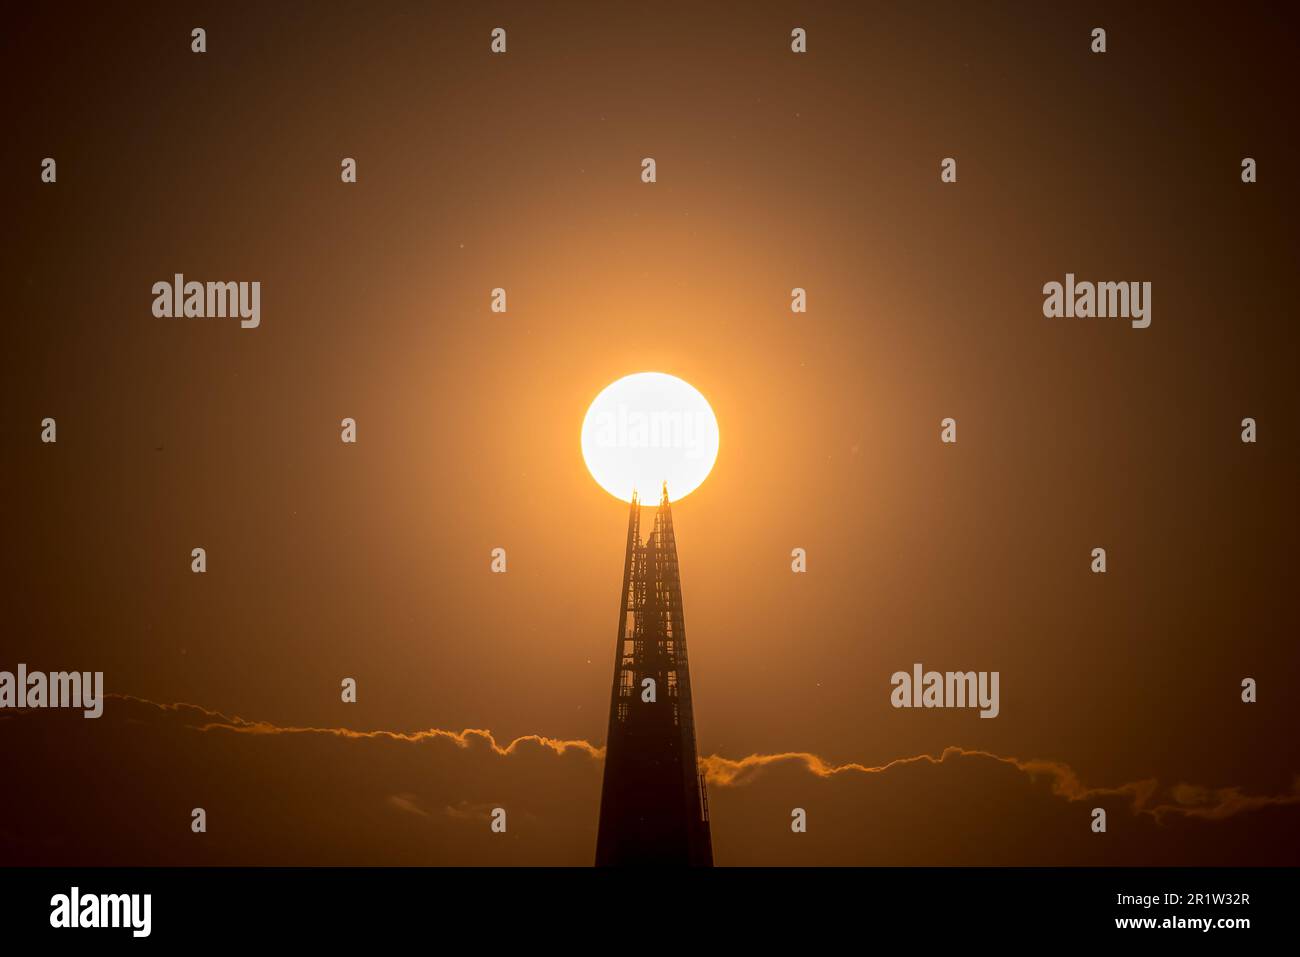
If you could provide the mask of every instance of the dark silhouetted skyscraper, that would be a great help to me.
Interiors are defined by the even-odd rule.
[[[670,503],[665,485],[650,537],[643,544],[640,531],[640,503],[634,493],[630,511],[596,854],[596,865],[709,866],[713,864],[706,789],[697,757],[680,579]]]

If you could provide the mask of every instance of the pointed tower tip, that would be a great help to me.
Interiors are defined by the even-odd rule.
[[[662,485],[661,506],[669,504],[670,499],[669,498],[666,479]]]

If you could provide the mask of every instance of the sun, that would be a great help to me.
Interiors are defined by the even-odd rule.
[[[677,502],[699,487],[711,472],[719,451],[719,432],[717,420],[707,400],[696,388],[678,377],[658,372],[642,372],[623,377],[605,387],[591,403],[582,425],[581,444],[584,460],[594,480],[611,495],[629,503],[635,490],[646,504],[657,504],[664,482],[671,500]]]

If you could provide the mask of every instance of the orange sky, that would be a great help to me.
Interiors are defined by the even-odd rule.
[[[1287,796],[1299,766],[1294,566],[1299,468],[1295,398],[1293,125],[1282,111],[1284,40],[1232,21],[1209,23],[1107,7],[1111,52],[1087,53],[1092,13],[966,9],[801,14],[811,53],[788,53],[789,9],[765,3],[743,17],[680,4],[642,12],[503,4],[492,12],[226,7],[208,12],[209,54],[188,53],[191,14],[164,10],[129,32],[107,14],[72,26],[32,14],[4,39],[6,85],[15,91],[3,175],[9,340],[1,359],[8,494],[4,667],[104,670],[108,691],[289,726],[364,730],[489,729],[500,742],[530,734],[603,743],[626,514],[585,472],[577,438],[587,403],[614,378],[649,368],[683,377],[707,395],[719,419],[722,451],[711,479],[675,509],[700,753],[730,759],[795,752],[873,766],[954,746],[1066,763],[1092,788],[1146,780]],[[1152,281],[1153,325],[1043,319],[1040,287],[1070,271],[1086,279]],[[891,709],[889,675],[912,666],[1001,672],[1001,715]],[[152,317],[150,286],[179,272],[199,280],[261,280],[262,326]],[[945,766],[925,772],[938,842],[895,863],[931,856],[980,808],[1038,807],[1010,766],[1007,793],[977,774],[944,776]],[[714,811],[719,863],[789,860],[747,829],[755,811],[731,790]],[[391,791],[453,807],[482,791],[453,763]],[[866,860],[874,828],[848,814],[801,862]],[[589,858],[577,817],[568,837],[510,861]],[[231,745],[229,772],[255,783],[272,765]],[[817,779],[803,771],[770,795],[777,810]],[[1013,863],[986,828],[970,859]],[[510,28],[510,53],[491,58],[486,36],[498,19]],[[600,774],[539,776],[558,797]],[[1241,185],[1240,156],[1260,157],[1260,183]],[[58,157],[58,185],[39,184],[38,161]],[[58,446],[37,442],[45,415],[58,417]],[[1258,445],[1237,440],[1243,415],[1260,421]],[[1108,575],[1088,573],[1090,549],[1108,548]],[[939,159],[958,157],[958,183],[939,183]],[[358,158],[358,184],[338,182],[341,157]],[[942,417],[958,418],[957,446],[938,442]],[[341,417],[358,420],[357,446],[338,442]],[[808,289],[809,313],[790,314],[791,287]],[[492,576],[488,553],[506,547],[510,572]],[[208,549],[208,574],[189,573],[192,547]],[[1258,705],[1238,700],[1246,675],[1260,681]],[[487,309],[494,286],[509,290],[508,314]],[[358,679],[358,704],[339,702],[342,677]],[[641,157],[657,158],[658,183],[639,182]],[[793,547],[808,549],[808,574],[790,574]],[[42,798],[33,791],[11,809],[36,815]],[[1092,849],[1068,845],[1062,863],[1089,861]]]

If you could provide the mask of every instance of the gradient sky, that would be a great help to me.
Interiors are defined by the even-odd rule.
[[[1091,788],[1145,781],[1288,796],[1300,767],[1295,546],[1300,529],[1296,327],[1295,34],[1260,7],[1208,14],[1188,5],[797,5],[607,7],[500,3],[481,8],[304,4],[159,4],[120,13],[19,12],[0,38],[5,90],[3,440],[6,461],[3,668],[103,670],[108,691],[296,728],[489,730],[502,744],[525,734],[603,744],[627,511],[585,473],[577,436],[589,401],[614,378],[650,369],[681,376],[707,395],[720,421],[721,453],[711,479],[675,509],[700,753],[728,760],[793,752],[873,766],[954,746],[1067,765]],[[1018,798],[943,764],[922,793],[958,797],[932,814],[925,846],[899,846],[893,862],[937,861],[975,815],[972,862],[1017,862],[978,810],[1012,821]],[[938,670],[999,670],[1002,714],[891,709],[889,675],[918,661]],[[180,271],[189,279],[262,281],[262,324],[154,318],[150,286]],[[1041,287],[1069,271],[1081,279],[1152,282],[1152,324],[1043,318]],[[771,797],[774,818],[713,801],[720,864],[780,861],[798,782]],[[34,772],[90,734],[54,714],[0,722]],[[483,790],[452,762],[388,793],[455,809]],[[314,757],[234,751],[224,766],[253,790]],[[501,860],[584,862],[592,849],[577,829]],[[52,801],[36,773],[7,809],[35,822]],[[872,847],[873,823],[847,813],[836,826],[850,848]],[[258,846],[271,822],[250,813],[226,861]],[[141,760],[115,717],[103,762]],[[539,778],[548,794],[585,794],[586,768],[561,786],[553,768]],[[852,863],[826,833],[800,861]],[[356,859],[380,861],[405,853],[376,833]],[[1172,862],[1199,863],[1196,842],[1167,842]],[[1087,827],[1086,808],[1065,801],[1060,828]],[[277,863],[305,862],[306,840],[285,844]],[[488,54],[492,27],[509,30],[509,53]],[[809,54],[789,53],[791,27],[808,29]],[[959,420],[957,446],[938,442],[942,417]],[[1093,547],[1108,548],[1109,574],[1088,572]],[[489,574],[489,552],[508,549],[509,574]],[[1241,157],[1259,160],[1259,183],[1240,183]],[[1091,27],[1108,29],[1109,52],[1089,53]],[[58,445],[38,441],[43,417],[58,418]],[[191,27],[208,29],[208,54],[189,52]],[[1259,420],[1258,444],[1238,441],[1243,416]],[[358,445],[339,443],[342,417],[358,420]],[[39,183],[42,157],[58,159],[58,184]],[[342,157],[358,159],[358,184],[339,183]],[[1259,680],[1259,703],[1239,702],[1242,677]],[[358,679],[358,704],[339,702],[342,677]],[[790,314],[793,286],[808,289],[808,314]],[[958,159],[958,183],[939,183],[942,157]],[[488,311],[494,286],[508,289],[509,313]],[[194,546],[208,549],[208,574],[189,573]],[[808,549],[808,574],[790,574],[793,547]],[[658,183],[640,183],[643,156],[657,159]],[[1060,864],[1097,853],[1065,844]],[[590,780],[592,842],[599,773]]]

